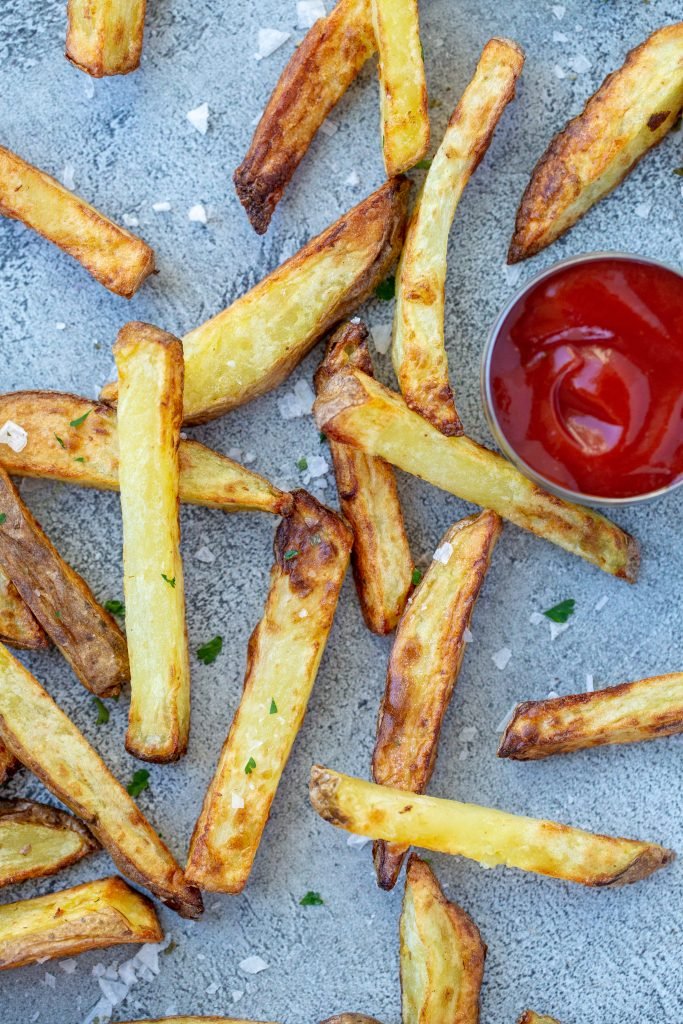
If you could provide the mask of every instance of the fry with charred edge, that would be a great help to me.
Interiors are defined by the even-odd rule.
[[[457,523],[446,532],[438,547],[444,561],[434,559],[399,624],[388,666],[385,691],[379,714],[372,766],[374,782],[395,788],[420,793],[425,792],[436,762],[440,732],[466,648],[465,637],[502,525],[498,516],[490,510]],[[373,857],[379,886],[387,890],[394,887],[407,849],[379,841],[374,844]]]
[[[464,188],[486,152],[505,107],[515,96],[516,82],[523,68],[524,55],[516,43],[493,38],[485,47],[473,78],[452,115],[442,142],[429,169],[422,193],[412,214],[397,276],[397,294],[393,331],[392,358],[401,390],[409,407],[428,419],[442,433],[452,436],[462,435],[463,430],[450,385],[444,335],[444,299],[449,231]]]
[[[91,205],[67,189],[49,175],[28,163],[4,147],[0,146],[0,214],[21,221],[80,262],[91,275],[109,290],[129,299],[155,269],[154,252],[144,241],[108,219]]]
[[[0,564],[35,617],[69,663],[81,683],[89,690],[99,696],[115,696],[130,676],[126,640],[115,620],[97,601],[82,577],[64,561],[22,500],[6,472],[0,466],[0,509],[4,515],[0,528]]]
[[[503,865],[596,887],[618,886],[641,880],[670,863],[676,854],[657,844],[595,834],[553,822],[520,816],[495,809],[391,789],[341,774],[315,765],[311,773],[310,794],[312,805],[321,817],[335,826],[360,835],[466,857],[488,867]]]
[[[123,557],[127,639],[131,670],[131,699],[125,748],[136,757],[149,761],[166,762],[179,759],[187,750],[190,722],[190,672],[186,622],[183,566],[180,552],[179,491],[179,447],[182,416],[183,374],[182,343],[176,338],[148,324],[133,321],[122,328],[113,349],[120,380],[118,413],[120,494],[123,528]]]
[[[293,513],[277,527],[274,547],[275,557],[264,615],[250,638],[243,694],[192,836],[186,871],[187,879],[206,890],[237,893],[245,887],[288,755],[302,723],[332,623],[352,544],[352,534],[342,520],[304,491],[296,491]]]
[[[526,1010],[518,1020],[517,1024],[559,1024],[559,1022],[554,1018],[544,1015],[540,1015],[531,1010]]]
[[[425,862],[412,854],[408,865],[400,927],[400,964],[403,1024],[479,1024],[479,998],[487,949],[476,925],[463,909],[446,899],[432,871]]]
[[[67,19],[66,57],[72,63],[92,76],[97,77],[126,74],[133,71],[139,66],[143,40],[146,0],[68,0]]]
[[[608,573],[634,582],[638,572],[639,552],[637,542],[601,515],[586,507],[576,506],[544,491],[521,474],[512,464],[466,437],[446,437],[419,415],[410,410],[401,398],[359,370],[347,367],[336,375],[315,402],[314,411],[319,429],[332,439],[354,446],[369,455],[376,456],[464,500],[493,510],[505,519],[582,557]]]
[[[197,423],[210,420],[274,388],[287,376],[325,333],[362,303],[386,277],[396,263],[403,240],[410,183],[405,178],[392,179],[312,241],[224,311],[191,332],[184,339],[185,377],[185,423]],[[106,402],[116,397],[116,384],[105,387],[101,395]]]
[[[16,648],[32,650],[48,648],[50,642],[45,632],[35,618],[12,582],[0,567],[0,640]]]
[[[354,540],[351,561],[357,593],[366,624],[371,631],[383,635],[394,630],[403,611],[412,583],[413,564],[407,539],[393,469],[381,460],[370,457],[346,445],[331,441],[330,450],[334,467],[341,512],[354,530]],[[333,374],[349,363],[372,375],[372,363],[367,343],[368,330],[361,322],[346,322],[329,340],[325,356],[315,376],[316,391],[320,394]]]
[[[648,151],[661,141],[676,123],[683,107],[683,21],[656,31],[642,44],[630,51],[623,66],[608,76],[600,88],[588,101],[582,113],[571,121],[552,141],[536,166],[521,202],[508,255],[508,263],[519,262],[541,251],[574,225],[592,206],[616,187]]]
[[[328,15],[317,20],[289,60],[260,119],[247,154],[233,176],[236,192],[256,232],[262,234],[266,232],[275,208],[320,126],[376,49],[369,0],[340,0]]]
[[[89,831],[78,821],[69,814],[50,806],[29,800],[0,800],[0,887],[34,878],[53,874],[73,864],[96,851],[99,845]]]
[[[34,773],[53,794],[84,822],[111,856],[118,869],[134,883],[148,888],[157,898],[186,917],[198,917],[203,909],[199,891],[187,883],[175,859],[126,791],[114,777],[93,748],[37,681],[4,647],[0,644],[0,738],[21,763]]]
[[[0,970],[15,968],[50,959],[68,957],[94,949],[120,944],[160,942],[163,935],[153,904],[148,898],[138,893],[117,876],[112,876],[41,897],[0,905]]]
[[[116,412],[108,406],[70,394],[46,391],[25,391],[0,395],[0,422],[9,419],[22,424],[28,435],[27,444],[21,452],[14,452],[6,446],[0,447],[0,463],[11,475],[43,478],[106,490],[118,490],[119,448]],[[291,508],[291,496],[277,488],[264,478],[228,458],[193,440],[181,440],[179,448],[180,477],[179,484],[180,501],[232,512],[244,510],[263,511],[285,516]],[[2,631],[2,589],[0,585],[0,635]]]
[[[8,779],[21,767],[17,760],[0,739],[0,786]]]
[[[675,673],[614,686],[598,691],[518,704],[500,742],[497,756],[519,760],[536,760],[549,756],[602,745],[637,742],[683,733],[683,673]]]

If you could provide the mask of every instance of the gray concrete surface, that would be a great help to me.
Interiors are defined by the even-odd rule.
[[[0,221],[0,388],[50,387],[92,395],[111,373],[110,345],[127,318],[147,319],[180,334],[227,304],[382,181],[374,65],[370,64],[333,115],[338,133],[316,139],[263,240],[251,233],[229,180],[248,143],[252,126],[297,39],[295,3],[158,0],[149,5],[142,70],[124,79],[92,83],[63,59],[64,2],[4,3],[0,13],[1,142],[56,175],[72,162],[77,190],[116,219],[132,214],[158,255],[160,272],[131,303],[108,294],[77,265],[18,224]],[[683,851],[682,738],[528,765],[497,762],[495,727],[517,699],[582,690],[589,672],[598,686],[680,668],[680,495],[616,517],[641,539],[645,555],[641,582],[633,589],[508,526],[499,545],[473,624],[474,635],[445,727],[431,792],[557,819],[596,830],[653,839]],[[163,925],[176,944],[154,981],[140,982],[114,1012],[115,1021],[178,1012],[234,1015],[308,1024],[341,1010],[366,1011],[391,1024],[399,1019],[397,924],[402,893],[382,894],[374,885],[369,849],[350,850],[344,836],[319,820],[308,805],[306,783],[313,760],[366,776],[389,645],[366,633],[348,580],[305,723],[282,782],[249,886],[240,898],[208,897],[204,920],[188,925],[164,910]],[[547,3],[432,0],[423,4],[423,32],[436,141],[487,37],[501,33],[519,40],[529,56],[520,91],[464,198],[450,240],[446,336],[464,422],[474,436],[490,443],[478,397],[478,357],[487,327],[512,288],[502,266],[516,205],[530,170],[551,135],[581,104],[630,46],[683,13],[675,0],[567,0],[562,20]],[[471,911],[489,945],[482,1009],[482,1024],[512,1024],[526,1005],[555,1014],[564,1024],[679,1023],[683,1017],[681,970],[683,867],[680,862],[641,885],[604,893],[506,870],[486,871],[460,859],[432,858],[447,893]],[[266,588],[274,521],[264,516],[229,516],[195,508],[182,511],[192,649],[219,632],[226,638],[223,653],[212,667],[194,662],[193,725],[189,755],[179,765],[154,767],[141,805],[182,859],[201,799],[239,695],[248,635],[259,617]],[[627,249],[683,263],[681,179],[671,173],[682,161],[681,134],[674,134],[571,234],[521,271],[522,278],[559,257],[596,248]],[[31,482],[23,494],[52,537],[102,598],[121,597],[120,524],[117,497]],[[53,963],[0,975],[0,1017],[4,1024],[81,1024],[102,993],[92,968],[126,961],[133,952],[123,948],[81,956],[72,975]],[[321,450],[311,418],[284,423],[276,400],[315,368],[315,353],[278,392],[193,433],[222,450],[254,454],[254,467],[282,483],[297,483],[296,459]],[[137,765],[123,750],[126,700],[113,707],[109,725],[96,728],[93,704],[57,653],[24,658],[124,781]],[[404,476],[399,482],[416,562],[424,565],[444,529],[467,510],[463,504]],[[103,854],[52,879],[2,892],[5,902],[102,875],[112,868]],[[578,604],[569,629],[552,643],[547,625],[531,626],[529,615],[571,596]],[[267,25],[293,32],[279,52],[259,63],[254,58],[258,29]],[[205,100],[210,106],[210,127],[204,138],[187,123],[185,113]],[[7,788],[7,793],[43,797],[42,788],[23,772]],[[262,955],[269,969],[250,979],[237,966],[249,954]],[[390,320],[390,307],[375,301],[364,312],[374,324]],[[208,226],[189,223],[187,209],[199,201],[208,209]],[[499,672],[490,656],[505,644],[513,651],[508,668]],[[299,900],[309,888],[322,893],[324,907],[300,907]],[[217,555],[211,566],[194,557],[204,544]],[[392,379],[388,356],[375,360],[382,378]],[[576,75],[570,66],[583,55],[590,70]],[[171,201],[169,213],[153,213],[152,202]],[[464,727],[476,727],[474,740],[462,741]]]

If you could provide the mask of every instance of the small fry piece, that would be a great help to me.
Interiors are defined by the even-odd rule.
[[[319,128],[375,50],[375,41],[369,0],[340,0],[327,16],[316,21],[288,62],[260,119],[247,154],[232,176],[236,191],[254,229],[259,235],[266,232],[275,208]]]
[[[22,598],[68,662],[83,685],[98,696],[116,696],[129,677],[129,670],[126,640],[115,620],[97,601],[82,577],[64,561],[23,502],[5,470],[0,467],[0,511],[4,516],[0,529],[0,565],[11,579]]]
[[[84,822],[110,855],[119,870],[133,882],[149,889],[157,898],[186,917],[198,917],[203,909],[199,892],[187,883],[175,859],[126,791],[114,777],[93,748],[32,675],[0,643],[0,738],[11,752],[63,803]]]
[[[377,1019],[365,1015],[354,1013],[343,1013],[331,1017],[320,1023],[323,1024],[381,1024]]]
[[[370,630],[381,635],[394,631],[403,611],[412,583],[413,564],[407,539],[393,469],[382,460],[370,457],[346,445],[329,441],[342,513],[353,529],[354,539],[351,561],[357,593],[365,621]],[[372,377],[373,369],[367,341],[369,331],[362,323],[351,321],[341,326],[330,338],[324,358],[315,376],[316,393],[321,393],[332,376],[347,364],[356,366]]]
[[[385,691],[378,719],[377,734],[372,763],[373,779],[379,784],[417,793],[425,792],[435,765],[441,728],[460,669],[466,646],[465,637],[502,525],[495,512],[485,511],[457,523],[446,532],[438,547],[442,560],[433,560],[413,599],[400,621],[388,666]],[[379,887],[389,890],[395,885],[406,852],[405,848],[377,841],[372,849]]]
[[[463,909],[446,899],[432,871],[425,862],[412,854],[408,865],[403,906],[400,922],[400,963],[403,1024],[479,1024],[479,998],[487,949],[475,924]]]
[[[385,168],[388,177],[409,170],[426,155],[429,147],[430,133],[427,90],[420,34],[417,0],[372,0],[373,25],[379,57],[380,102],[382,129],[382,148]]]
[[[0,800],[0,887],[34,878],[53,874],[95,852],[100,847],[89,831],[78,821],[69,814],[50,806],[29,800]]]
[[[14,585],[0,567],[0,641],[19,649],[44,649],[48,647],[50,642],[45,632],[33,615]]]
[[[112,876],[41,897],[0,905],[0,970],[20,967],[50,959],[68,957],[91,950],[120,944],[158,942],[164,937],[153,905],[149,899],[138,893],[117,876]]]
[[[526,1010],[519,1019],[518,1024],[559,1024],[559,1022],[554,1018],[544,1015],[540,1015],[531,1010]]]
[[[312,805],[321,817],[335,826],[360,835],[466,857],[489,867],[503,865],[597,887],[619,886],[641,880],[670,863],[676,854],[657,844],[595,834],[553,822],[521,816],[495,809],[422,795],[414,795],[344,775],[316,765],[311,772],[310,794]]]
[[[67,189],[52,177],[27,162],[4,147],[0,146],[0,214],[21,221],[80,262],[90,274],[110,291],[127,298],[132,297],[147,277],[155,271],[154,252],[144,241],[107,218],[84,200]]]
[[[128,74],[138,68],[142,51],[146,0],[68,0],[67,19],[66,57],[72,63],[92,76],[97,77]]]
[[[657,30],[643,43],[629,52],[622,67],[608,76],[599,89],[588,101],[582,113],[575,118],[554,138],[536,166],[521,202],[508,255],[508,263],[516,263],[540,252],[573,226],[592,206],[616,187],[648,151],[661,141],[676,123],[683,106],[683,21]]]
[[[303,491],[296,491],[293,514],[281,522],[276,533],[269,591],[263,617],[249,640],[243,696],[223,748],[191,840],[186,873],[188,880],[209,891],[241,892],[247,881],[281,776],[302,722],[332,623],[352,544],[352,534],[340,518]]]
[[[466,437],[445,437],[423,418],[409,409],[401,397],[357,369],[348,366],[336,375],[315,402],[314,411],[318,428],[333,439],[353,446],[369,455],[376,456],[462,499],[495,511],[502,517],[582,557],[607,573],[634,582],[638,572],[639,552],[637,541],[592,509],[574,505],[545,492],[525,477],[509,462]]]
[[[512,719],[504,731],[498,750],[498,757],[520,760],[536,760],[549,756],[597,746],[650,740],[683,732],[683,673],[675,673],[614,686],[598,691],[535,701],[523,702],[516,707]]]
[[[143,760],[166,762],[179,759],[187,750],[190,722],[190,671],[185,612],[184,578],[180,547],[179,501],[179,447],[182,416],[183,374],[182,343],[176,338],[148,324],[132,322],[122,327],[113,350],[120,379],[118,427],[120,441],[119,470],[123,532],[123,555],[127,637],[131,671],[131,699],[125,749]]]
[[[0,786],[17,771],[21,766],[17,760],[0,739]]]
[[[450,436],[461,435],[463,430],[450,385],[444,335],[444,297],[449,231],[464,188],[486,152],[505,107],[515,96],[516,82],[522,70],[525,55],[514,42],[493,38],[485,46],[474,76],[450,119],[444,138],[432,162],[423,189],[411,218],[397,276],[397,293],[393,333],[392,357],[399,384],[408,406],[425,417],[441,432]]]

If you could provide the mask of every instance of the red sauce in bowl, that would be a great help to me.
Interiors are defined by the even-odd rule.
[[[530,468],[550,481],[586,496],[628,498],[665,488],[683,477],[683,277],[670,270],[632,258],[599,257],[559,268],[530,287],[507,314],[496,337],[490,358],[490,395],[497,424],[511,447]]]

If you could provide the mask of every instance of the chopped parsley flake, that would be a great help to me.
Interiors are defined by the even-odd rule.
[[[81,456],[80,457],[76,457],[75,456],[74,461],[81,463],[83,463],[85,462],[85,458]]]
[[[300,901],[299,900],[301,906],[319,906],[324,904],[324,900],[319,893],[312,891],[308,891]]]
[[[58,443],[63,450],[65,448],[65,444],[63,440],[60,436],[55,433],[55,437]]]
[[[304,457],[302,457],[297,460],[296,465],[297,469],[302,472],[308,469],[308,460]]]
[[[145,769],[139,769],[134,774],[132,780],[126,789],[131,796],[136,797],[149,787],[149,771]]]
[[[256,767],[256,763],[253,757],[250,757],[247,762],[244,769],[245,774],[250,775]]]
[[[324,443],[328,440],[327,439],[326,435],[322,432],[320,432],[319,435],[319,443]]]
[[[94,696],[93,703],[97,711],[96,725],[99,726],[108,723],[110,718],[110,712],[100,698]]]
[[[125,616],[125,608],[124,603],[115,599],[111,600],[107,600],[104,604],[104,607],[110,614],[118,616]]]
[[[289,561],[296,557],[300,552],[296,549],[290,549],[284,553],[284,560]]]
[[[4,513],[0,513],[0,525],[4,524],[6,520],[6,514]]]
[[[161,575],[164,580],[174,589],[176,585],[176,577],[170,578],[165,574],[163,572]]]
[[[375,294],[377,298],[383,301],[391,301],[395,296],[395,275],[390,275],[375,288]]]
[[[567,599],[545,611],[543,614],[552,621],[563,624],[567,622],[570,616],[574,613],[576,601],[573,599]]]
[[[418,568],[416,566],[413,570],[411,580],[412,584],[415,586],[419,585],[423,577],[423,572]]]
[[[269,710],[270,715],[273,715],[278,713],[278,708],[274,698],[271,699],[270,712]]]
[[[74,428],[78,428],[83,424],[90,414],[91,410],[89,410],[79,417],[71,421],[69,425]]]
[[[197,657],[206,665],[213,664],[220,653],[221,653],[223,645],[223,640],[222,636],[218,635],[211,640],[197,649]]]

